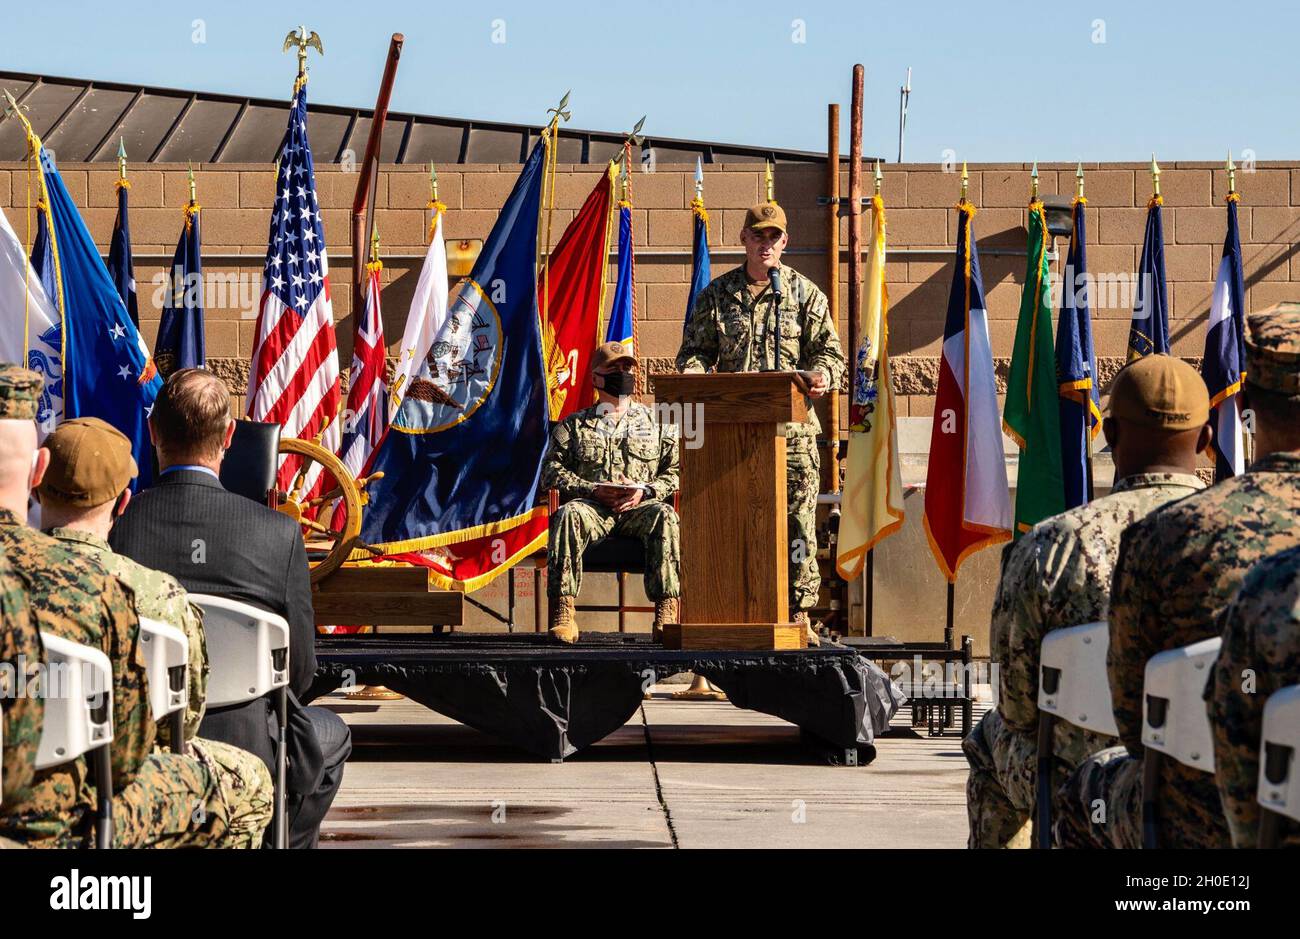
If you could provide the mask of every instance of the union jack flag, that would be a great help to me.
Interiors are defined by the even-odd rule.
[[[276,197],[271,218],[263,288],[252,355],[247,414],[254,420],[281,423],[284,436],[314,438],[328,418],[331,422],[321,442],[325,448],[338,453],[340,430],[336,418],[340,400],[339,370],[329,285],[326,246],[314,181],[313,163],[307,135],[307,104],[304,77],[295,84],[285,139],[280,155]],[[300,458],[282,456],[276,483],[283,491],[291,488]],[[320,484],[321,464],[313,463],[305,479],[303,492],[313,496]]]
[[[343,444],[339,454],[354,478],[360,476],[371,453],[378,445],[387,427],[387,387],[385,381],[385,348],[380,306],[380,273],[382,266],[378,261],[367,265],[367,277],[364,309],[355,319],[353,352],[348,397],[343,430]]]

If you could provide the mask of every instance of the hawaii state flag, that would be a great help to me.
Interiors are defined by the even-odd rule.
[[[1095,376],[1096,369],[1090,317],[1090,289],[1087,272],[1085,229],[1085,198],[1075,197],[1072,207],[1072,232],[1062,284],[1062,300],[1058,323],[1055,349],[1059,400],[1058,409],[1060,423],[1063,490],[1066,509],[1086,504],[1091,499],[1090,463],[1091,441],[1099,433],[1102,419]]]
[[[885,280],[886,222],[883,199],[877,194],[871,201],[873,226],[866,279],[865,307],[860,320],[861,347],[856,351],[856,379],[851,398],[847,463],[843,490],[836,565],[840,576],[849,581],[861,573],[868,551],[903,525],[904,512],[892,378],[888,354],[888,298]]]
[[[935,560],[949,581],[955,581],[960,564],[973,552],[1011,538],[1012,518],[982,280],[972,224],[975,207],[966,201],[959,203],[956,262],[945,326],[927,472],[924,524]]]
[[[470,276],[457,285],[443,323],[412,376],[388,430],[367,470],[385,474],[369,486],[370,499],[362,524],[361,539],[384,553],[430,566],[435,581],[449,589],[475,590],[545,543],[548,519],[545,506],[537,506],[537,487],[548,436],[548,403],[537,300],[537,252],[542,183],[549,141],[545,135],[532,152],[481,251]]]
[[[544,344],[549,393],[550,420],[557,421],[594,403],[596,398],[591,375],[591,357],[600,341],[600,321],[604,306],[608,262],[610,217],[612,206],[614,167],[612,162],[599,177],[584,203],[551,253],[548,263],[539,276],[538,297],[541,319],[544,326]]]
[[[385,347],[380,303],[382,262],[375,260],[366,265],[365,297],[363,310],[354,318],[353,347],[347,403],[344,413],[342,442],[339,455],[353,478],[360,478],[372,452],[379,444],[388,425]]]
[[[1143,247],[1139,266],[1136,302],[1132,317],[1127,357],[1128,362],[1149,354],[1169,354],[1167,283],[1165,275],[1163,232],[1161,209],[1163,198],[1157,195],[1149,201]]]
[[[1214,427],[1214,448],[1216,460],[1216,481],[1243,473],[1245,468],[1243,429],[1239,394],[1244,374],[1244,281],[1237,212],[1238,194],[1231,191],[1227,197],[1227,230],[1209,312],[1202,372],[1210,397]]]

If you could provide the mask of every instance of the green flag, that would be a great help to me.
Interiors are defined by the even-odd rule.
[[[1037,200],[1030,204],[1028,227],[1028,262],[1009,374],[1003,424],[1005,430],[1020,446],[1015,513],[1017,537],[1038,522],[1065,509],[1057,387],[1050,298],[1050,268],[1047,253],[1046,221],[1042,202]]]

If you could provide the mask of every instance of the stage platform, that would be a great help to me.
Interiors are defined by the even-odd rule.
[[[904,696],[885,674],[853,649],[835,645],[799,650],[758,652],[669,650],[643,636],[614,633],[584,633],[577,644],[565,645],[544,634],[461,634],[317,637],[317,673],[308,700],[345,686],[383,685],[439,713],[546,759],[558,761],[618,730],[635,712],[654,682],[688,671],[704,676],[725,692],[733,706],[774,715],[798,726],[819,758],[855,766],[871,760],[875,737],[885,731]]]

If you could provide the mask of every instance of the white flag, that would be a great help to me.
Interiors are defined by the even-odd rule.
[[[40,373],[45,383],[37,415],[39,434],[42,440],[63,417],[61,322],[57,310],[28,261],[25,249],[4,213],[0,209],[0,361],[16,363]]]
[[[395,415],[413,378],[418,375],[421,363],[428,355],[434,339],[447,317],[449,289],[446,251],[443,233],[443,211],[437,208],[432,236],[411,304],[390,389],[390,418]]]

